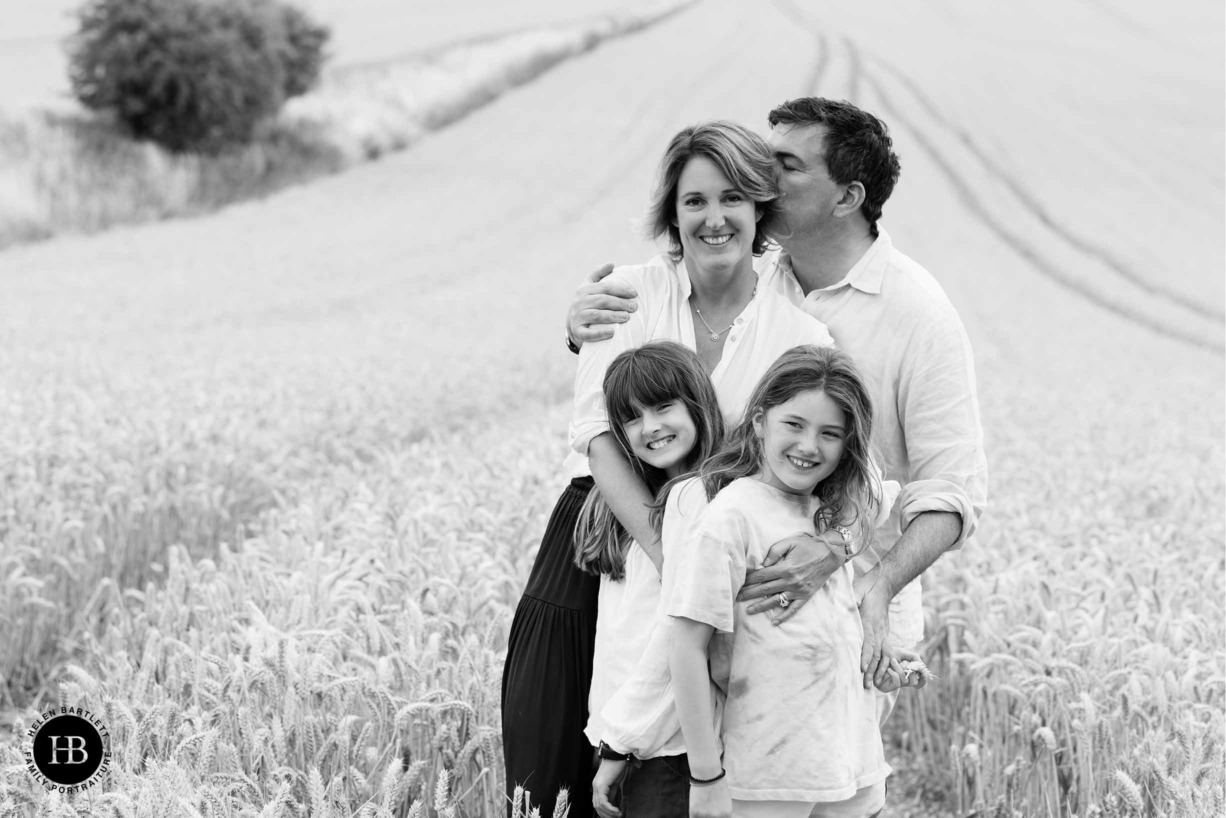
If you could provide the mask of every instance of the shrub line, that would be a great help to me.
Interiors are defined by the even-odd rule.
[[[521,31],[390,62],[333,70],[314,92],[293,99],[245,145],[210,155],[195,152],[173,153],[149,142],[135,141],[112,116],[34,110],[20,116],[0,116],[0,248],[70,232],[95,232],[114,226],[210,212],[231,203],[260,197],[406,148],[567,59],[587,52],[608,40],[643,30],[688,6],[697,0],[652,0],[622,12],[544,29]]]

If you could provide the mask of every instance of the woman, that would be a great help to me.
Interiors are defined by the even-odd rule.
[[[799,344],[832,344],[825,326],[767,287],[759,290],[752,260],[766,249],[768,233],[778,218],[774,157],[764,140],[739,124],[721,121],[684,129],[672,139],[664,156],[649,215],[649,229],[655,237],[668,236],[669,252],[640,266],[618,268],[613,274],[636,288],[640,306],[609,340],[583,346],[576,376],[569,471],[572,481],[554,509],[511,628],[502,689],[504,751],[508,793],[520,784],[531,792],[543,815],[550,815],[558,788],[568,788],[572,818],[591,815],[591,780],[594,769],[593,749],[585,736],[599,580],[575,567],[572,551],[575,520],[593,481],[633,540],[646,550],[658,573],[663,565],[660,544],[648,515],[653,498],[610,435],[601,386],[606,368],[618,354],[653,340],[672,340],[693,349],[711,377],[720,408],[729,426],[736,424],[755,383],[781,353]]]

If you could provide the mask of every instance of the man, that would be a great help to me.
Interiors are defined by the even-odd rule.
[[[773,286],[827,325],[836,343],[855,359],[875,398],[873,449],[887,479],[903,484],[888,525],[879,531],[875,554],[857,559],[856,569],[865,639],[861,662],[865,685],[884,682],[888,668],[881,649],[895,617],[895,643],[909,648],[923,636],[918,577],[945,551],[959,546],[973,533],[986,504],[986,471],[971,349],[959,317],[934,277],[896,249],[877,223],[901,170],[885,124],[847,102],[802,97],[785,103],[769,113],[769,142],[776,156],[786,228],[778,238],[784,253],[764,256],[759,265],[762,286]],[[751,573],[742,598],[756,599],[749,612],[773,610],[780,619],[790,616],[838,568],[840,539],[831,532],[829,544],[798,536],[773,547],[766,567]],[[581,286],[568,316],[568,345],[610,337],[610,323],[626,320],[636,294],[624,286],[600,282],[612,267],[606,265]]]

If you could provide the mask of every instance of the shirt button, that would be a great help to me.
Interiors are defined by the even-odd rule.
[[[743,323],[743,318],[737,318],[735,322],[736,325],[739,325]]]

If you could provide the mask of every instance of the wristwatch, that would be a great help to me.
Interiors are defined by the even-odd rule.
[[[620,753],[616,751],[603,741],[601,741],[598,748],[598,756],[602,759],[616,761],[630,761],[633,757],[633,753]]]

